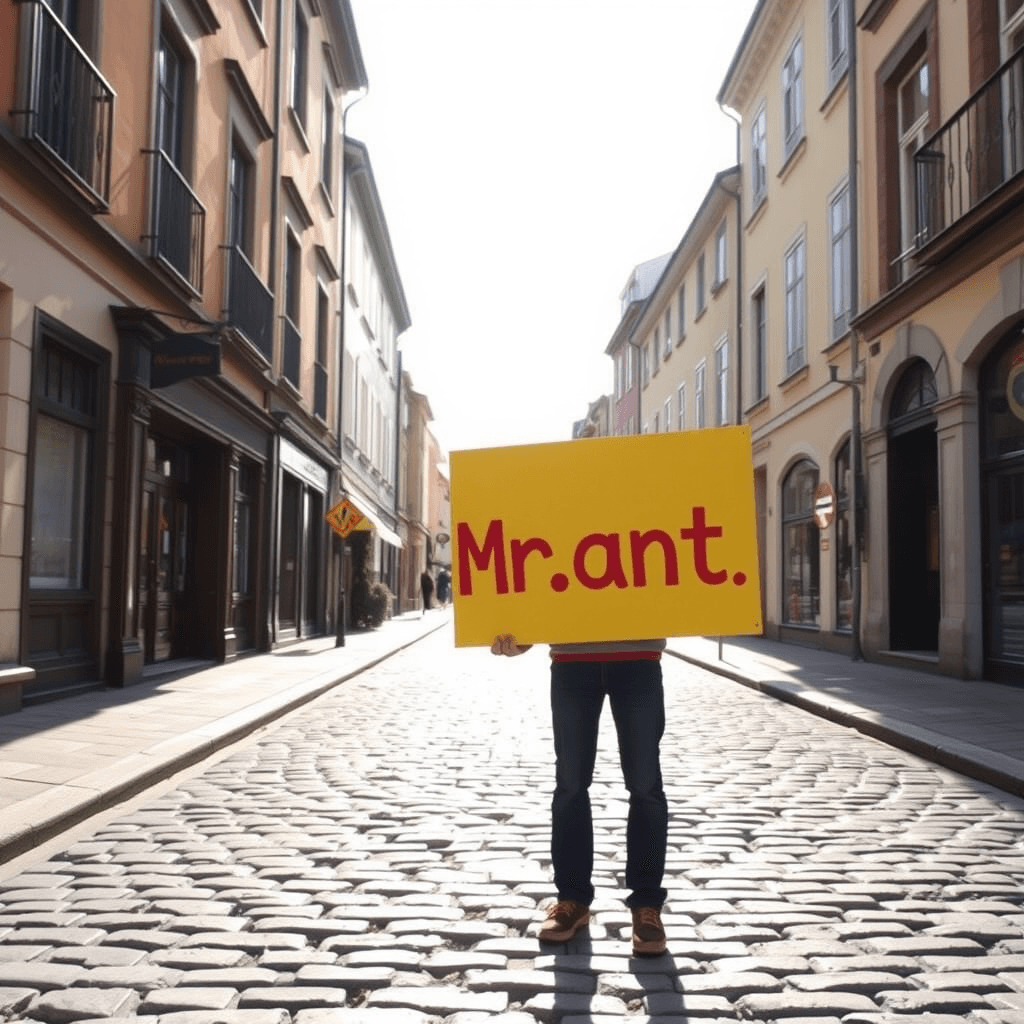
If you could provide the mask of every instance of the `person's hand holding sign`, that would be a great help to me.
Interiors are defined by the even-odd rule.
[[[491,646],[491,653],[496,655],[513,657],[523,654],[531,648],[533,644],[521,645],[517,644],[515,638],[512,634],[499,634],[495,639]]]

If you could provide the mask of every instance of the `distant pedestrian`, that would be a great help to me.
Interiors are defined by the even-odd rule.
[[[432,605],[432,599],[434,591],[434,582],[428,570],[424,570],[421,575],[420,582],[423,601],[423,611],[430,609]]]
[[[437,595],[438,601],[442,608],[446,607],[450,598],[451,576],[447,568],[443,566],[439,571],[437,579]]]

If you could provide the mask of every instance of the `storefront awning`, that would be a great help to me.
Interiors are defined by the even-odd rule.
[[[381,521],[379,516],[369,503],[352,492],[348,492],[345,496],[365,517],[367,522],[356,527],[355,531],[371,529],[375,530],[381,539],[392,546],[400,549],[404,548],[403,542],[398,535]]]

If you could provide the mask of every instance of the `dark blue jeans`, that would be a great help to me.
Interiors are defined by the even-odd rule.
[[[618,737],[620,762],[629,799],[625,885],[632,891],[626,905],[661,907],[667,894],[662,885],[666,854],[668,814],[660,767],[659,746],[665,726],[661,664],[655,660],[551,662],[551,701],[556,764],[556,786],[553,794],[551,851],[558,899],[590,904],[594,895],[592,880],[594,837],[589,789],[593,777],[603,701],[608,697]]]

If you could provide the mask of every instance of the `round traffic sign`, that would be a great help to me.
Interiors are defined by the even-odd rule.
[[[814,511],[815,521],[819,528],[824,529],[831,525],[834,518],[836,502],[835,493],[831,485],[827,481],[823,481],[818,486],[815,492]]]

